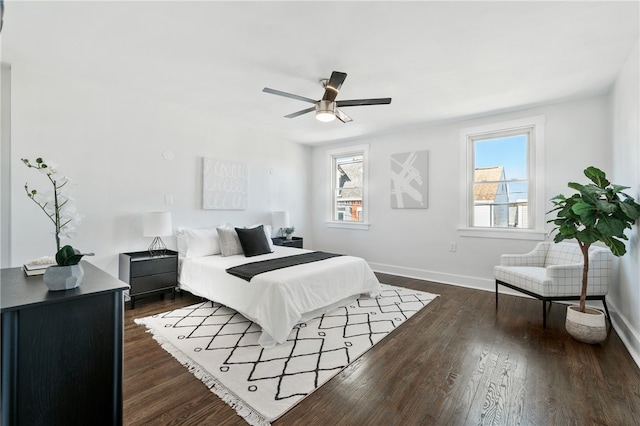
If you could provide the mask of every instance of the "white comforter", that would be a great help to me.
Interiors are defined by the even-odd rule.
[[[269,347],[285,342],[291,331],[296,324],[335,307],[341,302],[365,294],[376,296],[380,291],[380,283],[369,266],[363,259],[350,256],[342,256],[259,274],[249,282],[227,273],[225,269],[245,263],[304,253],[311,251],[288,247],[274,246],[274,253],[247,258],[243,255],[224,257],[219,255],[181,259],[180,287],[196,295],[218,302],[235,310],[262,327],[263,331],[259,342],[264,347]]]

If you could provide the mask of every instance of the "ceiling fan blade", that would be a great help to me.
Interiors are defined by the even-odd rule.
[[[339,91],[347,76],[347,74],[341,72],[333,71],[331,77],[327,83],[325,87],[325,91],[324,95],[322,99],[324,100],[335,101],[336,96],[338,95]]]
[[[273,89],[265,87],[263,90],[263,92],[290,98],[300,100],[306,102],[312,103],[316,104],[316,100],[293,94]]]
[[[344,123],[346,123],[354,120],[351,119],[351,118],[342,111],[340,109],[336,108],[335,113],[336,117],[341,121]]]
[[[378,98],[376,99],[368,99],[348,100],[336,101],[336,105],[339,107],[360,106],[367,105],[372,105],[391,104],[391,98]]]
[[[315,110],[316,108],[315,106],[299,111],[295,112],[285,116],[287,118],[294,118],[298,116],[302,115]]]

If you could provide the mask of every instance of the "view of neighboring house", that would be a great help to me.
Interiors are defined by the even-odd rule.
[[[507,184],[505,182],[504,166],[497,166],[495,167],[481,168],[475,169],[474,186],[474,226],[501,227],[505,227],[509,225],[509,201]]]
[[[360,221],[360,217],[362,210],[362,188],[363,170],[362,157],[355,157],[338,164],[337,169],[338,174],[337,179],[339,186],[337,199],[336,214],[336,219],[344,221]]]
[[[528,199],[517,198],[518,191],[510,191],[503,166],[475,168],[474,205],[474,226],[528,228]]]

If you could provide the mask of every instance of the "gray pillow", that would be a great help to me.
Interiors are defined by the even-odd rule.
[[[238,236],[232,224],[227,223],[227,224],[221,227],[216,228],[219,237],[219,241],[221,250],[221,254],[223,257],[235,255],[239,254],[243,254],[243,250]]]

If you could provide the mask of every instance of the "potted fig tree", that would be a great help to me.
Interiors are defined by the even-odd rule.
[[[582,276],[582,283],[579,307],[569,306],[567,312],[567,329],[574,338],[582,340],[574,331],[582,326],[574,327],[574,321],[578,324],[591,324],[588,315],[594,315],[586,306],[587,282],[589,267],[589,249],[592,244],[600,242],[606,245],[616,257],[620,257],[626,254],[626,247],[623,240],[629,240],[624,231],[631,228],[640,217],[640,205],[630,196],[621,191],[630,187],[612,184],[606,179],[606,174],[598,168],[590,167],[584,170],[585,176],[593,182],[585,185],[569,181],[568,186],[578,192],[567,198],[561,194],[551,198],[554,208],[547,213],[557,212],[556,218],[548,221],[556,226],[552,232],[557,231],[554,238],[555,243],[570,239],[576,239],[582,252],[584,260]],[[601,328],[604,328],[604,335],[606,338],[606,325],[602,314]]]

